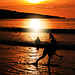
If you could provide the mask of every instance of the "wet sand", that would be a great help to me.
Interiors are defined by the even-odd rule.
[[[1,18],[0,23],[0,75],[74,75],[75,73],[75,19],[4,19],[2,20]],[[28,45],[24,45],[26,41],[35,41],[36,37],[39,37],[41,41],[46,42],[50,42],[49,35],[48,31],[49,32],[52,32],[53,35],[57,41],[58,42],[63,44],[61,45],[63,45],[61,49],[57,50],[56,53],[63,56],[63,58],[60,58],[55,55],[52,56],[50,60],[50,66],[47,66],[48,60],[48,55],[44,58],[38,62],[38,69],[32,64],[30,64],[36,62],[37,59],[41,57],[43,52],[44,48],[39,48],[39,50],[38,51],[36,47],[25,47]],[[47,32],[45,33],[39,33],[40,32],[40,28],[41,29],[45,29],[41,31],[42,32]],[[33,32],[33,31],[38,32],[38,33],[34,33]],[[30,31],[30,29],[29,28],[32,28],[32,30]],[[33,33],[29,33],[27,32],[32,32]],[[4,44],[6,45],[1,45]],[[65,46],[67,47],[64,47]]]
[[[62,55],[63,57],[64,58],[60,58],[55,55],[54,54],[50,61],[51,62],[49,67],[48,65],[47,67],[48,59],[48,55],[43,59],[38,62],[38,69],[32,64],[30,64],[36,62],[37,59],[41,56],[42,56],[42,51],[43,53],[44,48],[40,48],[38,51],[36,47],[26,47],[16,46],[0,45],[0,75],[74,75],[75,73],[75,51],[73,50],[57,50],[56,53]]]

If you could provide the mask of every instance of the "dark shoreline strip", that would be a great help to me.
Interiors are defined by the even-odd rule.
[[[8,45],[13,46],[18,46],[31,47],[36,47],[43,48],[47,46],[47,42],[41,42],[40,44],[36,44],[33,42],[20,42],[14,41],[4,40],[0,40],[0,44]],[[63,49],[64,50],[75,50],[75,44],[65,44],[57,43],[57,49],[59,50]],[[50,45],[52,44],[50,43],[49,43]]]
[[[39,33],[68,33],[75,34],[75,29],[40,29],[38,32]],[[34,29],[28,28],[17,28],[5,27],[0,27],[0,31],[4,31],[15,32],[36,32],[37,33],[37,31],[32,30]]]

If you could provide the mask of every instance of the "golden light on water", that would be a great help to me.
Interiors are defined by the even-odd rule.
[[[51,29],[52,27],[52,22],[48,19],[49,20],[44,19],[40,19],[36,18],[38,19],[23,19],[19,27],[26,28],[32,28],[33,30],[38,32],[39,31],[42,29]],[[53,29],[56,29],[54,27],[53,25]]]
[[[30,28],[33,28],[34,31],[39,31],[41,27],[40,26],[40,20],[38,19],[31,19],[29,23],[30,23]]]
[[[30,28],[32,30],[29,34],[29,32],[25,33],[22,34],[25,35],[26,34],[28,36],[24,36],[23,40],[27,40],[26,39],[29,41],[35,41],[37,37],[39,37],[41,41],[47,41],[48,39],[47,36],[48,38],[48,34],[46,33],[38,33],[42,31],[42,29],[46,29],[46,27],[47,27],[49,23],[47,23],[42,19],[37,19],[39,18],[35,19],[25,19],[23,20],[21,26],[22,24],[22,28]],[[46,37],[47,39],[45,39]]]

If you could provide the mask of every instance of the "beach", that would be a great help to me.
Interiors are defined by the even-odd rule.
[[[1,30],[0,33],[0,41],[2,40],[10,42],[8,43],[10,44],[4,43],[0,43],[0,75],[74,75],[75,73],[75,48],[70,49],[68,48],[62,48],[58,50],[56,50],[56,53],[63,56],[63,58],[58,57],[55,55],[52,56],[50,60],[50,66],[47,66],[48,60],[48,55],[46,55],[46,57],[42,59],[38,62],[38,70],[36,66],[31,63],[33,63],[42,56],[44,50],[44,46],[43,48],[39,48],[39,50],[38,51],[36,47],[17,45],[12,45],[12,42],[23,42],[21,43],[26,42],[34,42],[37,37],[39,37],[42,42],[50,42],[49,35],[49,33],[44,33],[42,32],[38,33],[39,29],[69,29],[74,30],[75,28],[75,19],[0,19],[0,29],[1,27],[6,28],[4,27],[13,28],[31,28],[35,31],[33,32],[24,32],[14,31],[16,32],[9,30],[11,31],[7,31]],[[74,47],[75,45],[75,34],[73,33],[62,33],[58,32],[60,33],[55,32],[57,33],[52,33],[55,38],[57,41],[58,42],[68,46],[69,45]],[[34,32],[38,31],[37,32],[37,33]]]

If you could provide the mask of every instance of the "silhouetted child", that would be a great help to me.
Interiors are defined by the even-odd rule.
[[[37,50],[39,50],[39,48],[40,40],[38,36],[36,40],[35,39],[35,44],[39,45],[37,46]]]
[[[38,36],[37,39],[35,41],[36,44],[40,44],[40,40]]]

